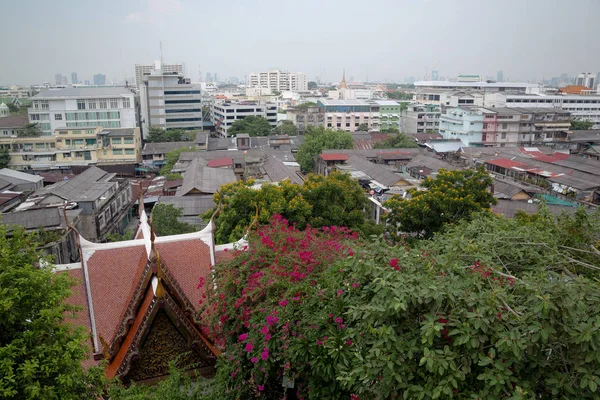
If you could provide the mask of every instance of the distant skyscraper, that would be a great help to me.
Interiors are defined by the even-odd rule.
[[[211,82],[213,81],[212,74],[210,73],[206,73],[206,82]]]
[[[503,70],[499,70],[497,73],[497,82],[503,82],[504,80],[503,74]]]
[[[55,75],[55,79],[56,85],[61,85],[62,83],[62,74],[58,73],[56,74]]]
[[[104,74],[100,74],[100,73],[93,76],[94,85],[105,85],[106,80],[106,76]]]
[[[90,86],[90,81],[89,80],[85,80],[85,85]]]
[[[217,83],[218,81],[218,77],[217,73],[214,73],[214,82]]]
[[[432,80],[434,81],[438,81],[439,79],[439,74],[437,70],[432,70],[431,77]]]
[[[76,72],[72,72],[71,74],[71,78],[72,84],[76,84],[80,83],[78,81],[78,77]]]

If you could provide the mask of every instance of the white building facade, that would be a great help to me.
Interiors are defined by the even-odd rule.
[[[325,126],[335,130],[343,130],[349,132],[353,132],[360,131],[359,126],[363,124],[367,125],[369,131],[378,132],[381,130],[381,118],[380,105],[376,103],[372,103],[362,100],[337,100],[324,99],[318,100],[317,105],[321,113],[325,114]]]
[[[482,143],[482,138],[483,122],[484,118],[482,112],[478,110],[466,110],[459,108],[450,108],[446,113],[441,115],[439,119],[439,133],[446,139],[460,139],[467,147],[474,143]]]
[[[38,123],[43,135],[53,135],[55,130],[61,128],[94,128],[100,126],[104,128],[136,128],[136,116],[133,92],[123,87],[69,87],[56,90],[48,90],[32,97],[32,105],[28,110],[29,123]]]
[[[308,90],[308,82],[305,74],[300,72],[291,72],[276,70],[270,70],[272,71],[260,72],[253,72],[248,75],[248,86],[256,88],[262,88],[280,91],[304,91]]]
[[[156,68],[157,64],[148,64],[150,65],[142,64],[135,64],[135,81],[137,89],[140,90],[143,83],[143,77],[146,75],[150,75]],[[163,64],[162,69],[164,73],[176,73],[183,74],[183,64]]]
[[[181,129],[190,130],[203,128],[201,89],[200,85],[192,84],[188,78],[184,78],[182,74],[175,72],[169,73],[163,72],[159,69],[154,69],[150,75],[144,75],[143,82],[140,92],[141,118],[143,137],[147,138],[149,127],[159,127],[163,129]]]
[[[266,119],[272,127],[277,127],[277,105],[274,103],[264,103],[252,101],[250,101],[236,103],[232,102],[215,102],[212,106],[212,116],[216,132],[223,137],[228,137],[228,131],[235,121],[251,116],[261,117]]]

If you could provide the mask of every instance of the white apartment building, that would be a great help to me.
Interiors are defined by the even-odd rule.
[[[165,129],[183,129],[190,130],[203,128],[202,110],[201,89],[200,85],[191,84],[189,78],[184,78],[182,74],[175,72],[167,73],[157,68],[149,75],[144,75],[140,92],[141,120],[144,139],[147,138],[149,127],[159,127]]]
[[[587,120],[594,122],[592,129],[600,129],[600,95],[576,95],[564,94],[546,95],[542,94],[538,95],[493,93],[485,95],[485,107],[515,107],[536,109],[537,108],[552,108],[569,112],[571,118]]]
[[[212,106],[212,116],[216,131],[223,137],[228,137],[228,131],[235,121],[242,119],[249,116],[255,116],[265,118],[273,128],[277,126],[277,105],[273,103],[264,103],[253,101],[248,101],[235,103],[227,101],[225,102],[215,102]]]
[[[325,126],[329,128],[351,132],[356,132],[361,124],[366,124],[369,131],[379,132],[381,128],[381,118],[380,105],[376,103],[372,103],[362,100],[338,100],[322,99],[317,102],[320,112],[325,114]]]
[[[439,123],[441,114],[441,110],[440,106],[433,104],[409,104],[406,110],[403,111],[401,115],[400,126],[400,131],[407,134],[435,132],[437,133],[439,129]]]
[[[269,89],[279,91],[304,91],[308,90],[308,82],[305,74],[300,72],[289,72],[277,70],[270,70],[272,71],[260,72],[253,72],[248,75],[248,86],[252,87]]]
[[[149,75],[156,69],[156,64],[143,65],[141,64],[135,64],[135,81],[138,91],[140,90],[143,83],[143,78],[145,75]],[[183,74],[183,64],[163,64],[162,69],[164,73],[178,73]]]
[[[503,92],[522,93],[533,94],[543,92],[543,86],[539,84],[535,84],[520,82],[499,82],[477,81],[416,81],[414,83],[416,90],[426,89],[464,90],[468,89],[480,91],[485,93],[496,92]]]
[[[136,128],[136,116],[134,100],[134,94],[129,90],[123,87],[69,87],[61,89],[45,91],[31,98],[33,104],[28,110],[29,123],[38,123],[44,135],[52,135],[56,129],[68,127],[94,128],[100,126],[104,128]]]
[[[597,83],[596,80],[597,74],[595,73],[587,72],[585,73],[580,73],[576,76],[575,81],[575,85],[578,86],[584,86],[590,89],[595,89]]]

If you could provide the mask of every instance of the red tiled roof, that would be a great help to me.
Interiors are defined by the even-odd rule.
[[[507,169],[515,167],[522,169],[528,170],[529,169],[533,169],[533,167],[523,163],[503,158],[500,159],[492,160],[485,161],[489,164],[504,168],[508,168]]]
[[[552,153],[554,154],[548,155],[543,153],[537,150],[529,151],[524,148],[520,148],[520,151],[525,154],[529,155],[536,160],[544,162],[551,163],[558,161],[564,160],[570,157],[570,155],[565,153],[557,152]]]
[[[347,154],[337,153],[329,153],[327,154],[321,154],[320,156],[323,160],[328,161],[345,161],[349,158]]]
[[[215,168],[227,166],[232,166],[233,164],[233,159],[231,158],[218,158],[208,161],[208,162],[207,166]]]

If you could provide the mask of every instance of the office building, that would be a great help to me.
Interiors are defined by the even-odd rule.
[[[213,82],[213,77],[211,73],[206,73],[206,82],[208,83]]]
[[[78,78],[78,76],[76,72],[72,72],[71,75],[71,81],[73,85],[75,85],[79,83]]]
[[[67,77],[59,73],[55,74],[55,79],[56,85],[66,85],[67,83]]]
[[[248,75],[248,83],[249,87],[266,88],[279,91],[304,91],[308,90],[306,75],[304,73],[296,72],[289,72],[277,70],[270,70],[272,71],[260,72],[253,72]]]
[[[317,105],[321,111],[325,113],[326,121],[326,126],[333,129],[344,130],[348,132],[356,132],[361,124],[366,124],[369,131],[379,132],[381,128],[380,109],[380,105],[376,103],[372,103],[362,100],[323,100],[318,100]]]
[[[434,104],[409,104],[407,108],[402,113],[400,124],[400,131],[407,134],[437,132],[439,128],[439,120],[441,113],[441,106]]]
[[[469,146],[475,143],[480,144],[482,140],[483,120],[484,118],[480,110],[466,110],[459,108],[452,108],[447,110],[444,114],[440,115],[439,122],[439,133],[446,139],[459,139],[465,146]]]
[[[10,167],[19,170],[34,170],[38,171],[53,170],[60,170],[69,172],[73,166],[138,164],[142,162],[141,145],[141,137],[139,128],[108,128],[97,127],[88,129],[68,128],[63,128],[56,131],[56,135],[36,137],[0,137],[0,148],[9,150],[10,158]]]
[[[135,83],[139,92],[143,83],[143,76],[148,75],[155,69],[156,64],[135,64]],[[163,72],[168,73],[178,73],[183,74],[183,64],[163,64],[162,67]]]
[[[596,84],[596,80],[597,74],[595,73],[585,72],[587,73],[580,73],[576,76],[575,81],[575,85],[578,86],[584,86],[590,89],[595,89]]]
[[[183,129],[190,130],[203,128],[201,97],[201,87],[190,83],[190,79],[177,72],[163,72],[158,61],[156,68],[148,75],[143,75],[143,84],[140,91],[142,134],[147,138],[149,127],[159,127],[165,129]]]
[[[277,105],[273,103],[266,103],[254,101],[236,102],[231,102],[227,101],[219,103],[216,102],[212,104],[212,113],[213,121],[217,133],[224,137],[228,137],[228,131],[235,121],[251,116],[255,116],[265,118],[273,128],[277,125]]]
[[[136,120],[134,102],[134,95],[131,91],[121,87],[69,87],[61,89],[44,91],[32,97],[32,105],[28,110],[29,122],[39,124],[43,135],[52,135],[58,128],[95,128],[99,126],[106,128],[136,128]]]
[[[497,73],[497,82],[504,82],[504,80],[503,71],[501,70],[500,69]]]
[[[106,80],[106,76],[103,74],[97,74],[93,76],[94,85],[99,86],[105,85]]]

